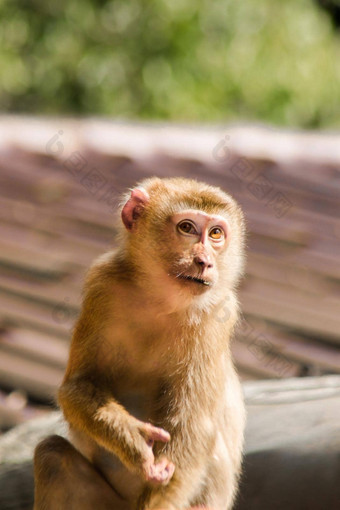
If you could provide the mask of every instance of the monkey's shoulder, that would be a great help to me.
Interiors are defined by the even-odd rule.
[[[127,260],[121,250],[115,249],[104,253],[95,259],[87,272],[85,280],[85,285],[89,285],[95,281],[106,279],[123,280],[128,278],[133,271],[133,267]]]
[[[83,295],[83,307],[88,303],[92,306],[104,305],[105,301],[110,302],[114,296],[119,296],[125,290],[129,288],[133,282],[133,269],[118,250],[113,250],[98,257],[93,263],[86,274],[82,293]]]

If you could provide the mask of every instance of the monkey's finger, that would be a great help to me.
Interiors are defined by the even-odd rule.
[[[166,457],[161,457],[160,460],[159,458],[155,464],[156,469],[157,467],[157,470],[161,471],[165,470],[169,462]]]
[[[170,462],[165,458],[163,458],[156,464],[154,464],[150,470],[148,480],[152,482],[161,484],[165,485],[169,482],[173,475],[175,468],[174,464]]]
[[[171,441],[170,440],[170,435],[168,432],[161,428],[155,427],[154,426],[150,424],[146,424],[145,428],[144,430],[146,435],[149,440],[167,442]]]
[[[162,484],[164,485],[168,484],[171,479],[173,475],[175,470],[175,466],[172,462],[166,461],[167,462],[166,465],[163,470],[163,475]]]

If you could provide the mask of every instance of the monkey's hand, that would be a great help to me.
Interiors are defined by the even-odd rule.
[[[137,473],[146,481],[158,485],[167,485],[174,472],[175,467],[170,461],[163,457],[155,460],[153,446],[155,441],[168,442],[170,438],[170,434],[164,430],[139,420],[131,415],[115,400],[105,395],[105,390],[99,386],[95,386],[83,378],[76,380],[65,380],[59,391],[59,400],[65,417],[75,430],[83,430],[91,436],[96,442],[116,455],[128,469]],[[98,403],[107,400],[105,404],[98,407]]]
[[[141,469],[143,478],[148,482],[163,485],[167,485],[173,475],[175,468],[174,464],[165,457],[160,457],[155,463],[155,459],[153,451],[153,446],[155,441],[168,442],[170,439],[170,434],[164,430],[156,427],[149,423],[145,423],[138,421],[138,430],[144,441],[141,449],[142,451],[142,465]]]

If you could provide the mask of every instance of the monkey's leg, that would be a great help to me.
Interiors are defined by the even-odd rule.
[[[232,508],[237,491],[238,481],[238,477],[235,466],[233,466],[228,458],[223,458],[222,452],[216,453],[216,459],[212,459],[206,476],[206,480],[204,484],[204,490],[201,496],[198,498],[197,503],[204,504],[208,507],[217,510],[221,509],[228,510]]]
[[[65,439],[56,435],[44,439],[36,448],[34,458],[35,492],[35,499],[34,510],[92,510],[97,508],[101,510],[130,510],[129,505],[119,497],[108,483],[100,475],[89,461],[84,457]]]
[[[235,493],[236,485],[235,478],[226,465],[221,466],[217,465],[207,471],[201,466],[187,466],[185,470],[177,470],[167,486],[161,486],[147,487],[141,496],[138,507],[144,510],[231,510]]]
[[[137,507],[144,510],[188,510],[197,507],[203,507],[202,510],[207,506],[205,500],[197,497],[200,491],[203,476],[202,470],[202,466],[186,465],[186,469],[179,468],[177,464],[174,475],[168,484],[164,486],[149,486],[145,488],[139,500]],[[221,510],[219,508],[215,510]],[[204,466],[203,471],[205,471]]]

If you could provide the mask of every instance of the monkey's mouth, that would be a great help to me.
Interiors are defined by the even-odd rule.
[[[202,278],[186,275],[181,275],[180,278],[185,280],[190,281],[206,286],[210,286],[211,284],[212,283]]]

